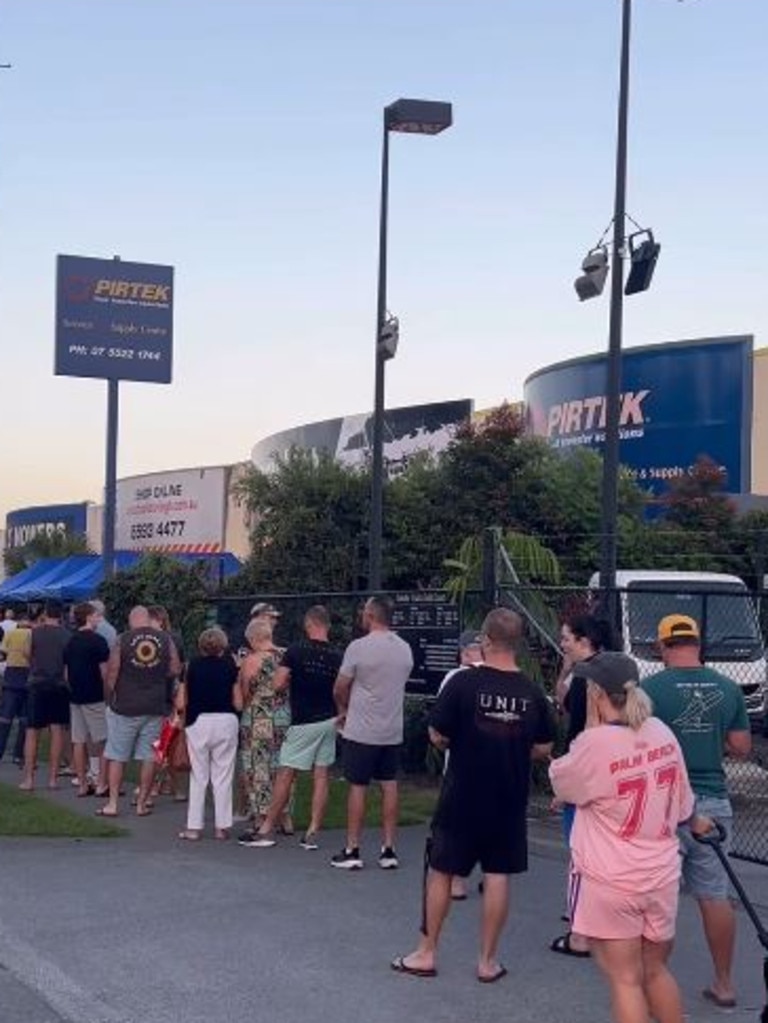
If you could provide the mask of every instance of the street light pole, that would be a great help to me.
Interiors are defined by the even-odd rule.
[[[613,230],[611,270],[610,321],[607,367],[605,437],[603,461],[600,583],[606,608],[613,623],[616,619],[616,596],[615,591],[617,559],[618,483],[620,448],[620,424],[622,377],[622,347],[624,280],[623,258],[625,241],[630,53],[632,0],[622,0],[622,29]]]
[[[389,187],[389,137],[388,112],[385,107],[383,118],[378,268],[375,346],[375,380],[372,440],[372,474],[369,555],[369,573],[368,588],[373,591],[380,590],[382,583],[384,453],[385,371],[386,358],[381,346],[381,337],[386,318],[387,300],[388,193]]]
[[[380,590],[382,585],[383,499],[385,478],[384,461],[385,362],[394,355],[397,343],[397,322],[393,319],[388,322],[393,327],[394,337],[384,337],[387,324],[387,261],[389,166],[389,136],[391,132],[426,135],[438,135],[452,125],[452,106],[448,103],[415,99],[400,99],[383,109],[383,123],[378,276],[375,343],[375,384],[372,447],[372,468],[368,587],[372,591]]]

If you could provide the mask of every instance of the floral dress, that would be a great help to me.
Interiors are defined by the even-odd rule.
[[[258,670],[247,680],[246,699],[240,722],[240,753],[243,784],[246,796],[248,816],[255,823],[265,816],[271,803],[276,741],[274,715],[277,698],[273,685],[275,673],[279,663],[279,652],[263,654]]]

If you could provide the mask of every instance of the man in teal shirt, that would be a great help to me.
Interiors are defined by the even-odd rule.
[[[744,757],[751,751],[751,733],[743,695],[737,683],[701,663],[701,644],[699,628],[695,620],[684,615],[668,615],[658,623],[658,639],[665,670],[645,679],[643,687],[653,701],[654,713],[672,729],[682,748],[691,785],[696,796],[695,813],[713,819],[726,830],[726,849],[732,830],[732,814],[723,762],[724,755]],[[695,841],[688,827],[683,825],[680,830],[683,877],[687,888],[697,900],[715,972],[715,982],[703,991],[704,998],[722,1008],[730,1008],[736,1004],[731,974],[734,950],[736,922],[729,896],[728,878],[713,849]]]

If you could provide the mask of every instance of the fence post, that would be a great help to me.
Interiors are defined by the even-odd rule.
[[[482,581],[483,601],[487,608],[491,609],[495,607],[498,601],[498,556],[499,532],[496,527],[487,527],[483,533],[482,562]]]

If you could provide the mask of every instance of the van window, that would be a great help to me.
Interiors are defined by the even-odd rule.
[[[661,618],[669,614],[683,614],[694,618],[703,630],[702,646],[704,661],[713,662],[756,661],[763,656],[763,644],[753,603],[746,590],[734,584],[724,583],[645,582],[629,583],[625,596],[626,620],[628,625],[630,650],[633,655],[644,660],[661,660],[656,647],[657,626]]]

